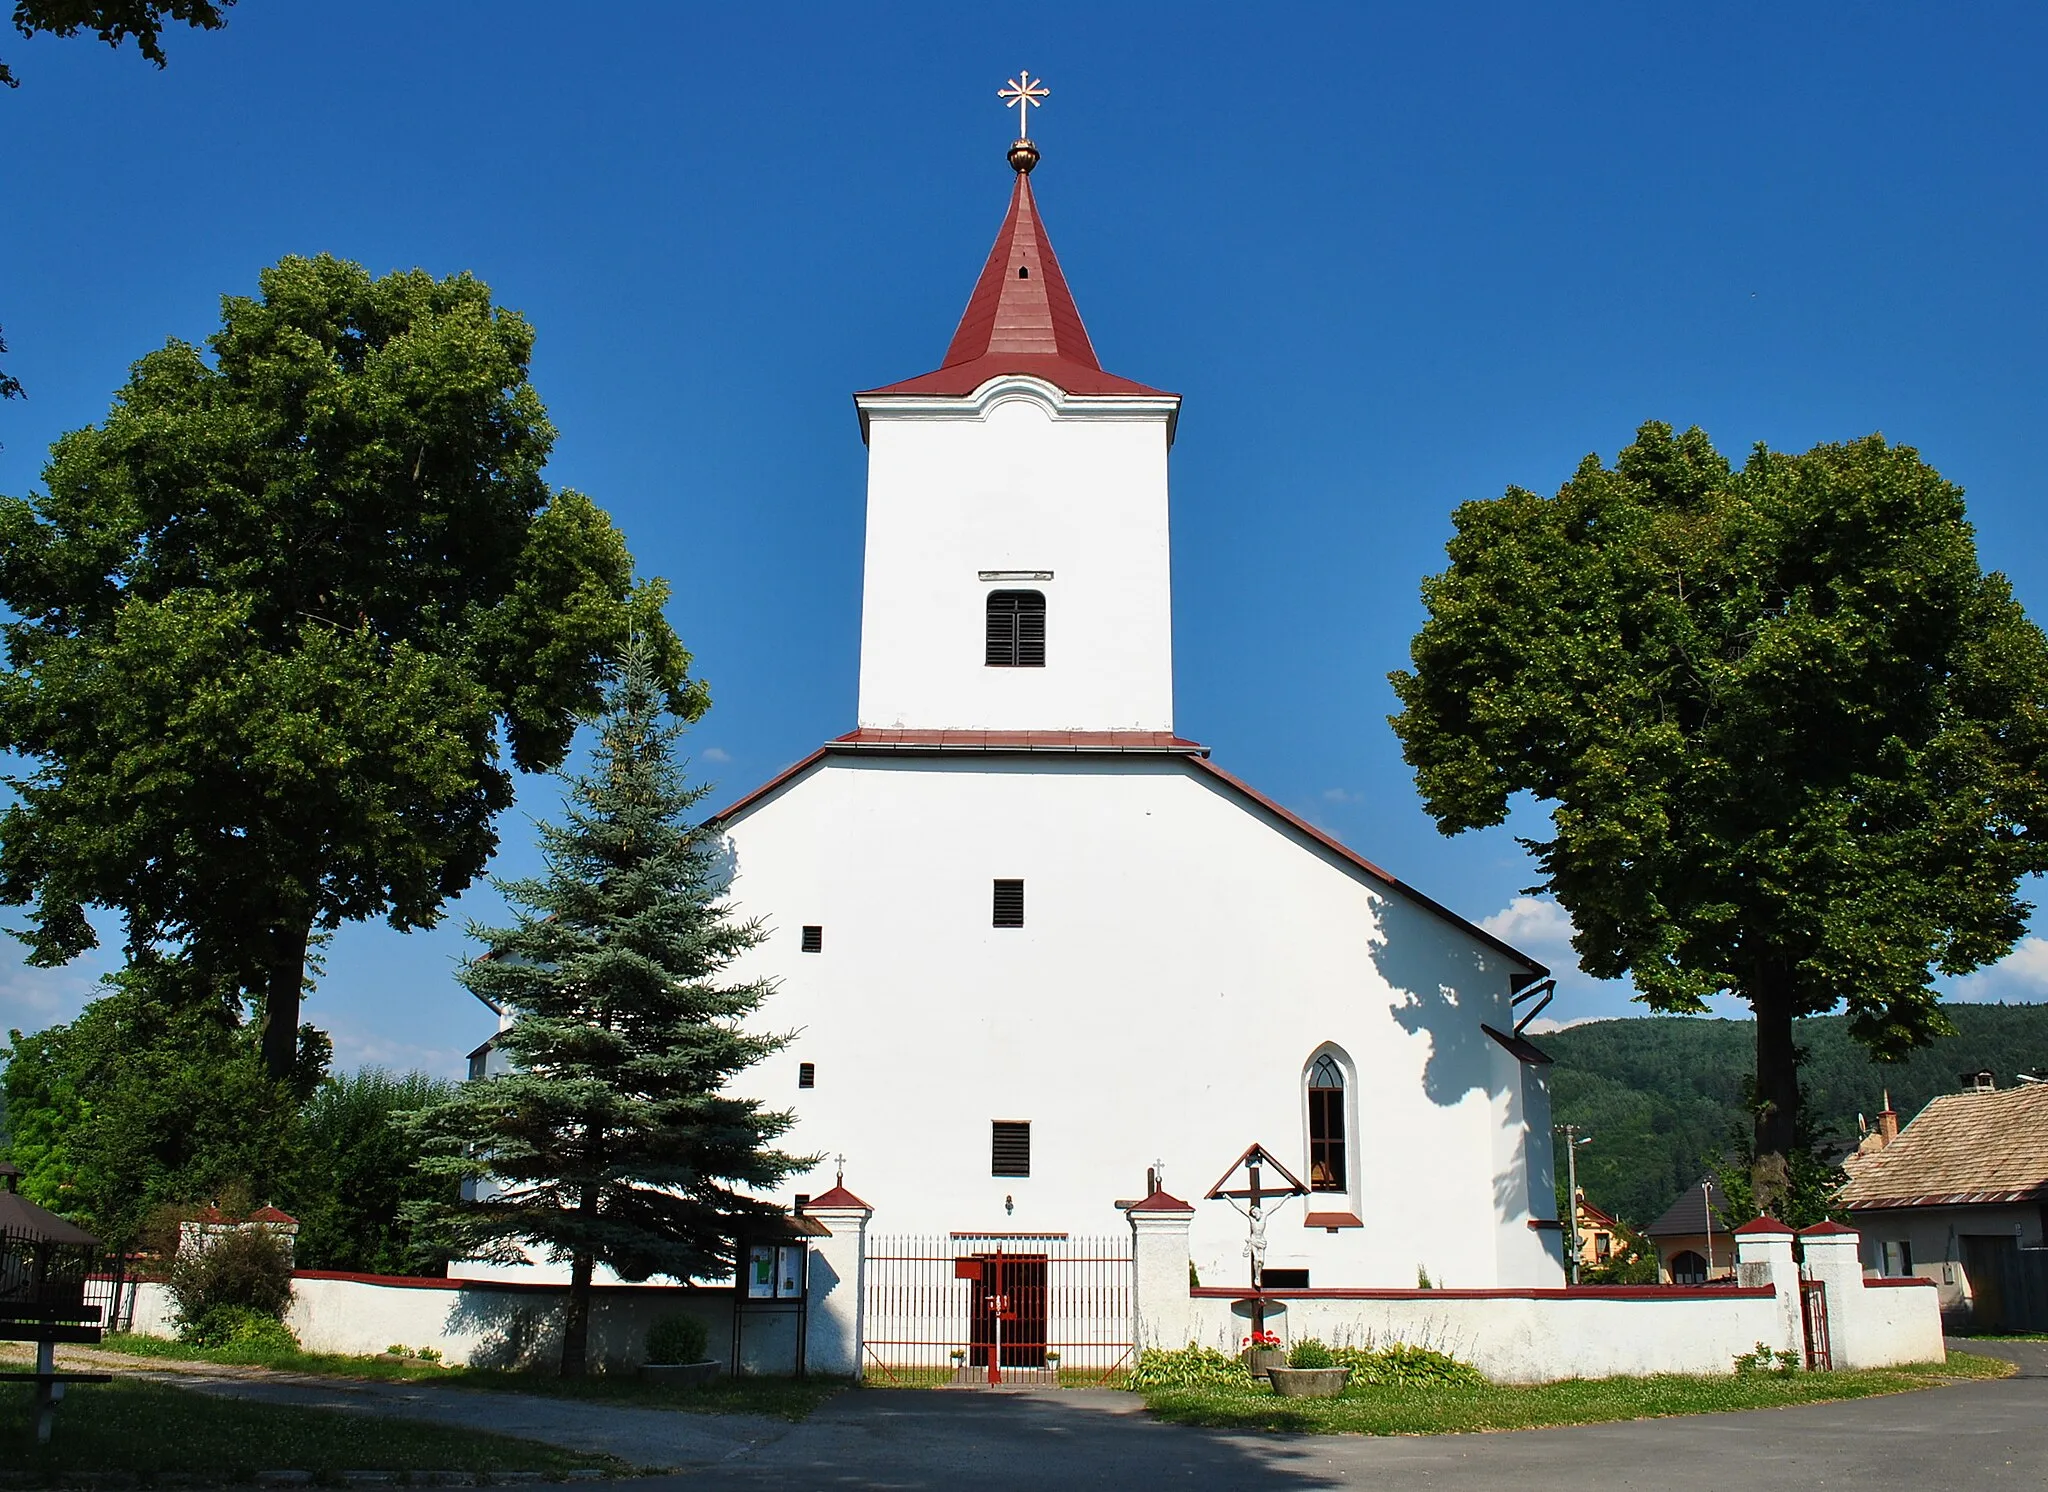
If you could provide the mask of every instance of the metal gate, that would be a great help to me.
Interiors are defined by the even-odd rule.
[[[869,1237],[865,1262],[863,1361],[866,1372],[887,1383],[1104,1382],[1128,1365],[1132,1355],[1134,1291],[1130,1240],[1065,1236],[956,1234],[920,1237]]]
[[[1826,1286],[1820,1281],[1802,1278],[1800,1282],[1800,1295],[1805,1343],[1805,1367],[1812,1371],[1828,1371],[1832,1366]]]

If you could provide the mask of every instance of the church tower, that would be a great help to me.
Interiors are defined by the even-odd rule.
[[[870,460],[858,720],[861,735],[948,731],[1142,733],[1170,736],[1173,723],[1167,463],[1180,399],[1102,370],[1047,235],[1029,181],[1040,154],[1028,139],[1009,151],[1015,178],[1009,210],[939,369],[855,396]]]

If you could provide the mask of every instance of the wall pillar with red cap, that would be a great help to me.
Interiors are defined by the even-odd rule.
[[[1135,1346],[1140,1350],[1150,1347],[1177,1349],[1191,1344],[1195,1334],[1195,1320],[1190,1289],[1190,1230],[1195,1208],[1157,1188],[1149,1196],[1125,1209],[1133,1233]]]
[[[1735,1229],[1739,1284],[1768,1284],[1776,1295],[1776,1339],[1764,1343],[1778,1352],[1789,1352],[1804,1360],[1804,1332],[1800,1294],[1800,1271],[1793,1252],[1794,1233],[1788,1225],[1768,1216],[1754,1219]]]
[[[827,1227],[831,1236],[812,1239],[807,1307],[806,1365],[809,1372],[860,1379],[863,1375],[865,1233],[873,1208],[838,1183],[829,1191],[805,1204],[802,1215]]]

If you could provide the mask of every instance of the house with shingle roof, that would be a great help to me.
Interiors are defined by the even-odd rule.
[[[1734,1276],[1736,1256],[1733,1234],[1727,1221],[1728,1201],[1714,1177],[1708,1176],[1686,1190],[1660,1217],[1643,1231],[1658,1251],[1662,1284],[1697,1285]]]
[[[1945,1318],[1977,1328],[2048,1329],[2048,1138],[2048,1084],[2033,1083],[2002,1091],[1992,1086],[1988,1074],[1966,1074],[1967,1090],[1938,1097],[1893,1138],[1861,1150],[1847,1167],[1852,1177],[1840,1196],[1863,1236],[1865,1274],[1926,1277],[1939,1285]]]

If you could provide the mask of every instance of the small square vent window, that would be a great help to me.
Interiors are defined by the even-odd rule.
[[[1031,1125],[1029,1121],[992,1121],[992,1175],[999,1177],[1028,1177],[1031,1173]]]
[[[807,1207],[811,1199],[810,1194],[804,1193],[795,1193],[793,1211],[800,1213]]]
[[[821,925],[803,925],[801,932],[801,951],[807,953],[822,953],[823,930]]]
[[[993,926],[1016,928],[1024,927],[1024,882],[1020,879],[998,879],[993,882]]]
[[[799,1064],[799,1074],[798,1085],[800,1089],[810,1089],[815,1087],[815,1080],[816,1072],[814,1063],[806,1061]]]

